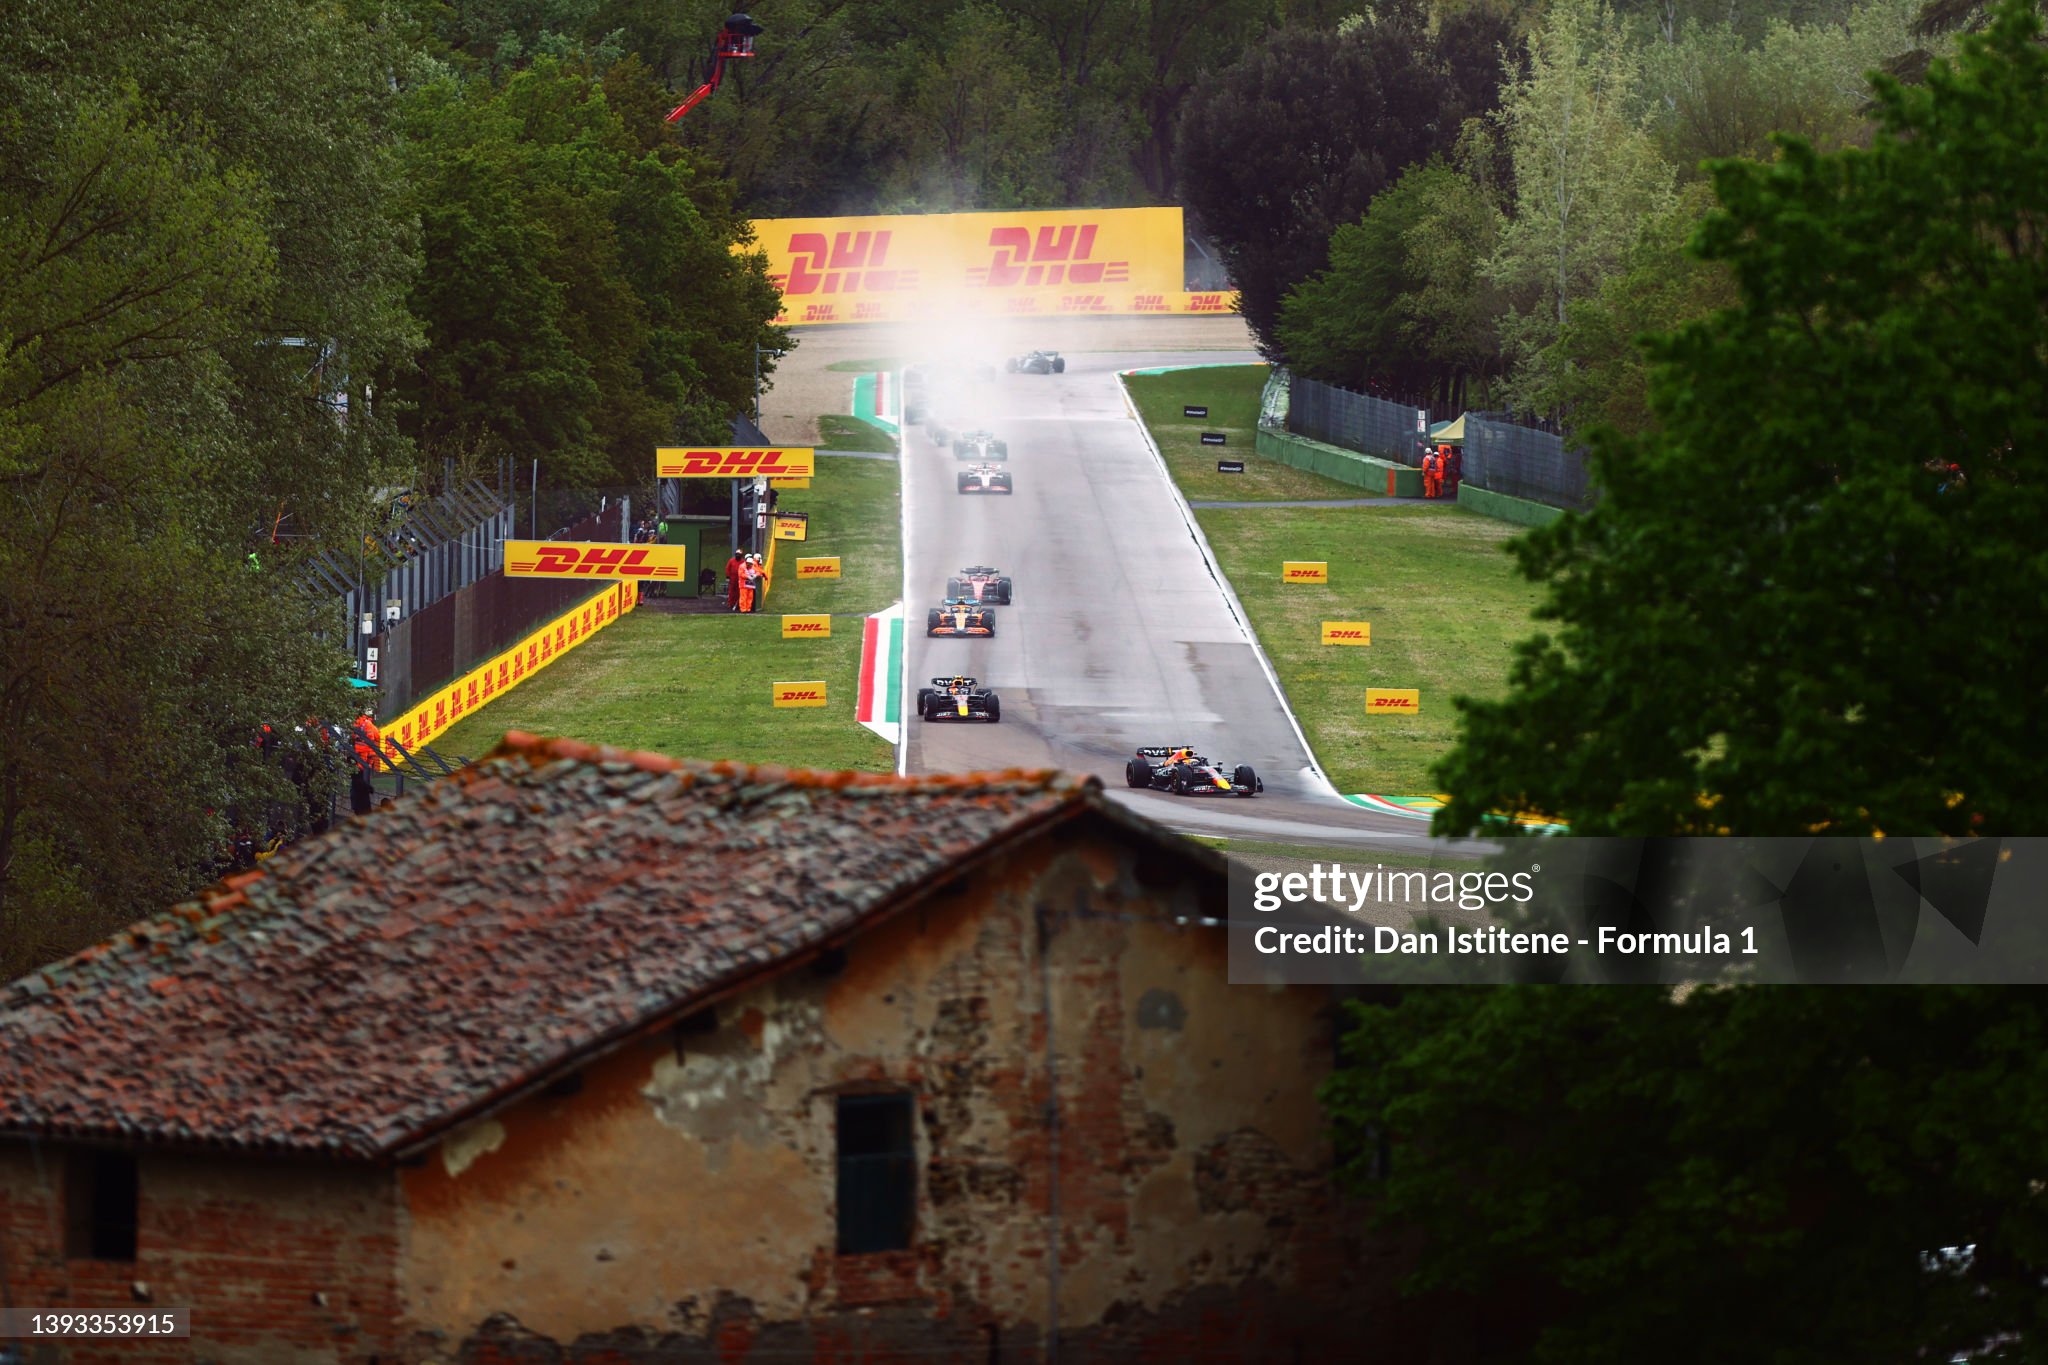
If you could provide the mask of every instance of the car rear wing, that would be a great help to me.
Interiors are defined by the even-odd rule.
[[[951,677],[935,677],[930,680],[933,686],[943,688],[952,686],[955,680]],[[966,677],[959,680],[963,686],[971,688],[978,686],[978,680],[971,677]]]
[[[958,573],[963,576],[974,575],[997,575],[999,571],[992,566],[977,565],[963,567]]]
[[[1136,750],[1137,755],[1143,757],[1166,757],[1185,749],[1191,753],[1195,750],[1192,744],[1183,745],[1152,747],[1141,747]]]

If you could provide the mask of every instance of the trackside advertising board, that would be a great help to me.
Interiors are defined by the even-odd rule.
[[[722,448],[658,447],[656,477],[661,478],[811,478],[815,472],[815,452],[813,448],[772,448],[726,447]]]
[[[773,707],[780,708],[823,707],[827,705],[827,683],[821,680],[797,682],[780,682],[771,684]]]
[[[1329,645],[1370,646],[1370,624],[1362,621],[1326,621],[1322,623],[1321,644]]]
[[[550,621],[506,651],[431,693],[396,719],[382,724],[383,734],[410,749],[432,741],[451,724],[534,675],[636,607],[640,588],[636,582],[617,582],[604,588],[589,600]],[[396,759],[396,749],[389,749],[386,755]]]
[[[1325,584],[1329,582],[1327,562],[1283,561],[1282,576],[1285,583]]]
[[[662,581],[682,580],[686,575],[686,546],[516,541],[504,541],[506,577],[589,578],[611,578]]]
[[[1368,689],[1366,696],[1366,711],[1370,714],[1419,714],[1419,689]]]
[[[782,291],[783,309],[776,322],[793,325],[898,321],[960,317],[1166,314],[1234,311],[1236,294],[1226,292],[1189,293],[1184,286],[1184,237],[1179,207],[760,220],[754,223],[757,245],[768,256],[770,277]]]
[[[784,614],[781,619],[781,637],[785,639],[818,638],[828,638],[831,634],[831,618],[829,614]]]
[[[836,579],[841,576],[840,556],[800,558],[796,560],[798,580]]]

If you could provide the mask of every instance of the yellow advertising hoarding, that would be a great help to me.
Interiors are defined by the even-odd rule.
[[[718,448],[658,447],[656,477],[661,478],[701,478],[812,477],[815,472],[815,452],[813,448]]]
[[[783,639],[810,638],[828,638],[831,634],[831,615],[821,614],[786,614],[782,615],[781,634]]]
[[[809,489],[811,482],[809,477],[775,477],[770,479],[770,487],[777,490],[790,489]]]
[[[776,513],[773,518],[773,539],[800,542],[807,540],[808,514],[794,514]]]
[[[1366,709],[1369,714],[1419,714],[1419,689],[1368,689],[1366,696]]]
[[[1200,313],[1233,312],[1236,296],[1228,292],[1189,293],[1184,286],[1184,234],[1180,208],[1138,208],[761,220],[754,223],[757,247],[768,255],[770,277],[782,292],[783,308],[777,323],[801,325],[959,318]]]
[[[1329,582],[1327,562],[1283,561],[1283,583],[1301,583],[1324,584]]]
[[[804,682],[780,682],[772,684],[772,705],[777,708],[810,707],[822,707],[827,705],[827,684],[820,680]]]
[[[678,582],[686,577],[686,550],[685,546],[519,541],[504,541],[506,577],[647,579]]]
[[[1352,621],[1324,621],[1322,625],[1321,644],[1329,645],[1370,646],[1370,626],[1368,622]]]
[[[829,557],[797,558],[797,578],[801,580],[824,579],[835,579],[841,576],[840,557]]]

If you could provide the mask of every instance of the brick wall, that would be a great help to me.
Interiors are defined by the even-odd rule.
[[[192,1310],[193,1337],[149,1343],[73,1342],[29,1357],[70,1365],[123,1365],[207,1361],[219,1364],[361,1365],[388,1354],[398,1313],[394,1270],[398,1248],[393,1175],[368,1169],[144,1154],[138,1164],[137,1258],[132,1264],[73,1259],[64,1256],[64,1146],[0,1143],[0,1241],[9,1296],[16,1307],[134,1310],[174,1306]]]

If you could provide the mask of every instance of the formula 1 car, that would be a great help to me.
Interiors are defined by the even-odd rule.
[[[932,678],[930,687],[918,689],[917,706],[920,719],[928,721],[951,720],[980,720],[999,724],[1001,712],[999,697],[993,690],[980,688],[975,678],[957,676],[952,678]]]
[[[1007,461],[1008,447],[1005,441],[999,440],[986,430],[974,430],[956,433],[952,439],[952,447],[956,459],[967,459],[985,461]]]
[[[946,593],[947,599],[970,599],[984,604],[1009,605],[1012,599],[1012,580],[991,566],[964,566],[955,577],[948,578]]]
[[[1012,473],[991,464],[981,464],[972,469],[959,471],[957,478],[957,491],[962,494],[975,493],[989,493],[1010,494],[1014,493]]]
[[[1139,748],[1125,766],[1128,787],[1167,790],[1179,795],[1234,796],[1249,797],[1263,791],[1263,784],[1251,766],[1239,764],[1227,773],[1221,766],[1196,753],[1191,746]]]
[[[927,637],[958,636],[993,637],[996,632],[993,611],[971,599],[948,598],[942,606],[930,609],[927,618]]]
[[[1066,365],[1064,358],[1057,351],[1035,350],[1025,355],[1006,360],[1006,372],[1011,373],[1055,374],[1064,372]]]

